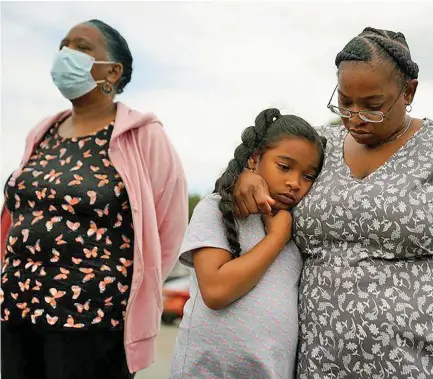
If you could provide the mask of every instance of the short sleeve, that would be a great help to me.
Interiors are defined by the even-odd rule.
[[[222,215],[218,207],[220,199],[220,196],[216,194],[211,194],[202,199],[195,208],[180,249],[180,256],[179,261],[186,266],[193,267],[192,252],[197,249],[206,247],[223,249],[231,252],[227,239],[224,226],[222,220]]]

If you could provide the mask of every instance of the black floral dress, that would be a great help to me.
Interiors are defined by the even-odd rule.
[[[106,329],[121,330],[130,289],[133,263],[134,234],[131,210],[125,186],[109,159],[107,151],[113,128],[112,124],[90,136],[75,138],[62,138],[58,133],[57,123],[48,131],[24,168],[13,187],[7,185],[5,191],[6,205],[12,216],[12,223],[7,240],[5,262],[2,273],[3,304],[1,312],[2,322],[13,323],[28,322],[42,327],[53,328]]]

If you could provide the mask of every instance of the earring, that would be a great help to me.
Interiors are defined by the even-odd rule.
[[[110,82],[106,81],[106,83],[105,81],[101,87],[101,91],[106,95],[110,95],[111,94],[113,90],[113,86]]]
[[[412,110],[412,106],[410,103],[406,105],[406,109],[407,113],[410,113]]]

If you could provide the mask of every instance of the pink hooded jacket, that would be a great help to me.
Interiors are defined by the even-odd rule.
[[[162,284],[172,269],[178,257],[178,251],[188,223],[188,195],[186,179],[180,160],[163,130],[161,122],[151,113],[143,114],[130,109],[122,103],[117,103],[117,113],[113,132],[109,146],[109,156],[114,166],[123,180],[131,205],[135,236],[134,265],[131,289],[126,311],[124,336],[127,361],[130,372],[135,372],[145,368],[152,364],[156,357],[156,337],[159,330],[162,310]],[[44,120],[31,131],[27,138],[24,155],[19,168],[13,174],[7,184],[14,186],[17,177],[47,130],[57,121],[65,118],[72,113],[68,110]],[[1,251],[2,261],[5,251],[6,240],[11,223],[11,216],[4,205],[1,216]]]

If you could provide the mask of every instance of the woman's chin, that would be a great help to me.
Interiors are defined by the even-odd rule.
[[[375,145],[379,142],[377,136],[371,133],[356,133],[352,131],[349,131],[350,134],[355,141],[359,144],[368,146]]]

